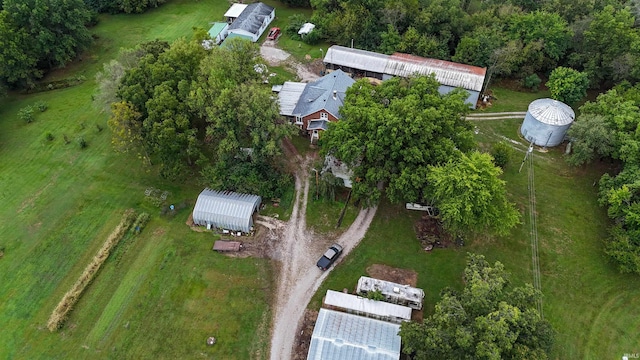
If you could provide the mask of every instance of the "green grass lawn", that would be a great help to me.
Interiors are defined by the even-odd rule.
[[[552,359],[620,359],[623,353],[639,353],[637,332],[640,327],[640,318],[635,316],[640,294],[640,279],[636,276],[619,274],[603,252],[603,241],[607,235],[608,220],[604,209],[597,205],[595,182],[607,167],[601,164],[585,168],[572,168],[566,165],[562,157],[562,149],[553,149],[546,153],[536,153],[534,157],[538,222],[540,264],[542,273],[543,306],[545,318],[551,322],[557,334]],[[358,278],[365,274],[368,266],[378,263],[396,267],[414,269],[418,274],[418,286],[426,291],[426,313],[432,312],[440,290],[447,286],[460,288],[466,253],[473,252],[484,254],[490,262],[501,261],[512,275],[512,282],[516,285],[532,281],[531,250],[527,209],[528,197],[526,168],[518,173],[524,152],[516,151],[513,155],[504,172],[510,198],[518,204],[524,220],[508,237],[496,239],[485,237],[469,240],[463,248],[437,249],[429,253],[421,250],[412,227],[421,214],[404,210],[402,206],[382,203],[365,239],[335,270],[314,296],[309,308],[317,309],[326,290],[354,289]],[[518,141],[517,130],[521,120],[478,122],[480,142],[498,141],[501,135]]]
[[[175,184],[161,180],[152,169],[145,168],[135,156],[113,153],[105,116],[93,107],[90,97],[95,88],[94,76],[104,63],[115,57],[119,49],[157,38],[170,41],[182,36],[190,37],[194,26],[206,27],[228,9],[228,1],[176,0],[141,15],[101,16],[101,23],[92,30],[99,38],[80,60],[49,75],[46,80],[82,75],[87,79],[83,84],[70,88],[26,96],[14,94],[0,103],[0,198],[4,206],[0,209],[0,247],[4,247],[4,255],[0,260],[0,273],[4,274],[0,287],[0,358],[33,359],[106,358],[263,358],[267,356],[272,267],[269,261],[260,259],[231,259],[212,252],[213,236],[192,232],[185,224],[190,208],[182,209],[174,218],[160,217],[160,208],[151,205],[144,195],[145,189],[153,187],[170,192],[166,204],[194,201],[202,186],[190,173]],[[152,220],[142,234],[121,244],[97,276],[73,311],[65,327],[59,333],[50,333],[45,326],[51,311],[80,274],[118,222],[123,211],[128,208],[151,212]],[[35,122],[27,124],[16,119],[18,110],[38,101],[47,101],[49,110],[36,114]],[[210,335],[219,338],[215,347],[206,347],[205,341]],[[89,146],[82,150],[75,141],[82,136]],[[53,141],[46,140],[46,133],[53,135]]]

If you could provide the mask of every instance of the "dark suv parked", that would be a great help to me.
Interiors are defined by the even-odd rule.
[[[324,271],[328,269],[336,260],[342,252],[343,248],[338,244],[333,244],[323,255],[317,262],[317,267]]]

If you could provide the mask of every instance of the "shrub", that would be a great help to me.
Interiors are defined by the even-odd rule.
[[[80,148],[80,149],[84,149],[89,145],[83,137],[78,137],[77,140],[78,144]]]
[[[44,138],[48,141],[53,141],[54,139],[54,137],[52,133],[50,132],[46,132]]]
[[[34,106],[38,111],[43,112],[47,110],[48,108],[48,104],[44,101],[38,101]]]
[[[322,37],[321,31],[317,29],[313,29],[310,33],[306,34],[301,40],[307,44],[312,45],[319,43]]]
[[[508,162],[512,149],[508,144],[503,141],[499,141],[501,142],[494,143],[491,150],[491,155],[493,156],[494,164],[500,168],[504,168]]]
[[[103,128],[104,129],[102,125],[96,123],[96,127],[98,132],[102,132]]]
[[[34,118],[34,110],[32,106],[27,106],[27,107],[20,109],[18,113],[18,118],[23,121],[29,123],[33,122]]]
[[[523,86],[534,91],[538,91],[540,85],[542,81],[538,75],[534,73],[528,76],[523,79]]]
[[[86,288],[93,279],[101,267],[107,259],[111,251],[119,242],[124,236],[126,232],[134,221],[135,217],[135,213],[132,209],[128,209],[124,214],[119,224],[109,236],[92,260],[88,265],[69,291],[65,294],[51,314],[46,327],[52,332],[60,329],[66,320],[69,313],[80,298]]]
[[[284,29],[284,33],[288,35],[292,38],[295,39],[299,38],[298,32],[304,23],[308,21],[306,17],[302,14],[296,14],[288,17],[288,25]]]
[[[66,134],[63,134],[63,139],[66,145],[67,143],[67,145],[71,142]]]

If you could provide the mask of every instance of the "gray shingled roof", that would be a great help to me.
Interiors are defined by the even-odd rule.
[[[252,215],[259,207],[261,203],[261,198],[256,195],[244,194],[227,191],[222,192],[213,190],[206,188],[200,194],[196,202],[193,213],[193,220],[195,224],[203,226],[210,225],[214,228],[221,228],[235,231],[250,232],[253,225]]]
[[[307,360],[398,360],[400,356],[401,340],[398,334],[400,325],[350,314],[324,309],[320,309],[311,340]]]
[[[263,3],[259,2],[257,3],[249,4],[228,28],[229,30],[240,29],[245,30],[253,34],[258,34],[260,28],[264,21],[264,18],[268,16],[273,12],[274,8]]]
[[[349,75],[340,70],[336,70],[308,84],[303,91],[293,112],[294,115],[305,116],[323,110],[339,118],[339,110],[343,104],[346,90],[355,82]],[[334,97],[334,90],[336,96]]]
[[[329,121],[327,120],[322,119],[318,120],[310,120],[307,126],[307,130],[327,130]]]

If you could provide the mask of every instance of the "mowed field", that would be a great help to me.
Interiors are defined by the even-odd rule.
[[[98,112],[91,102],[95,87],[94,75],[104,63],[116,57],[118,49],[156,38],[170,41],[182,36],[191,37],[193,26],[208,27],[210,21],[221,20],[229,2],[206,0],[176,0],[141,15],[103,16],[99,25],[91,30],[98,38],[81,60],[49,75],[47,80],[84,75],[87,81],[76,87],[30,95],[14,94],[0,102],[0,222],[0,248],[4,248],[4,256],[0,260],[0,359],[65,359],[98,358],[164,359],[191,358],[245,359],[267,357],[272,286],[272,264],[265,259],[231,259],[210,251],[214,238],[211,234],[192,232],[185,224],[191,208],[185,206],[173,216],[162,216],[160,209],[145,197],[145,190],[153,187],[168,192],[166,204],[193,203],[203,186],[189,173],[175,183],[164,182],[135,156],[113,153],[106,115]],[[127,208],[150,212],[152,219],[141,234],[120,244],[73,310],[65,326],[58,333],[50,333],[45,327],[51,311],[75,281],[116,225]],[[28,124],[17,119],[18,110],[39,101],[48,102],[49,110],[36,114],[35,122]],[[215,336],[219,343],[209,348],[205,343],[208,336]],[[82,136],[89,146],[82,150],[76,141]],[[54,140],[45,138],[50,132]]]
[[[539,246],[544,315],[552,324],[557,333],[552,359],[620,359],[625,354],[640,353],[640,318],[636,309],[640,303],[640,280],[637,276],[620,274],[603,252],[603,241],[606,237],[608,221],[605,210],[597,205],[597,181],[609,165],[601,164],[583,168],[571,168],[564,162],[561,149],[553,149],[546,153],[535,152],[534,164]],[[533,283],[531,247],[528,217],[527,167],[517,173],[527,145],[522,141],[521,150],[514,153],[504,173],[510,197],[521,211],[523,223],[504,238],[488,238],[468,239],[464,248],[438,249],[428,253],[422,250],[415,234],[414,225],[422,213],[406,210],[400,205],[382,204],[366,237],[359,246],[329,277],[314,297],[309,307],[316,310],[327,289],[341,290],[345,288],[353,291],[359,278],[370,265],[378,263],[400,268],[414,269],[418,274],[418,286],[426,291],[425,314],[431,313],[443,287],[462,288],[462,276],[467,252],[483,253],[490,262],[501,261],[512,275],[512,283],[517,286],[526,282]],[[519,141],[517,133],[521,120],[476,122],[479,129],[478,141],[485,147],[504,136]]]

